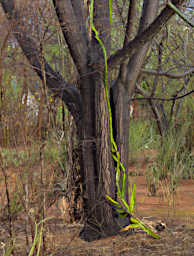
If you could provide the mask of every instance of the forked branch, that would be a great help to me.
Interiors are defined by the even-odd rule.
[[[112,68],[116,66],[121,64],[123,62],[128,58],[129,58],[138,50],[145,44],[150,41],[160,32],[163,27],[169,20],[173,15],[175,13],[173,9],[172,9],[167,5],[161,12],[159,15],[146,30],[139,34],[131,41],[124,47],[116,52],[115,54],[111,55],[109,59],[108,60],[108,64],[109,68]],[[173,3],[176,7],[180,7],[184,1],[185,0],[174,0]]]

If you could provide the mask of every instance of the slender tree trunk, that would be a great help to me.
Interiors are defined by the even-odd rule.
[[[119,148],[121,159],[126,169],[128,168],[129,140],[129,99],[132,95],[134,91],[136,83],[148,49],[150,43],[145,43],[129,60],[128,64],[122,64],[120,70],[119,76],[116,82],[112,88],[113,98],[114,119],[115,135],[115,139]],[[142,32],[148,25],[152,22],[156,15],[158,5],[158,1],[146,0],[143,6],[142,15],[139,28],[138,33]],[[129,9],[128,17],[128,21],[125,42],[124,40],[124,45],[128,44],[132,31],[132,22],[130,21],[134,19],[135,12],[134,10],[135,6],[135,2],[131,0],[131,9]],[[128,196],[126,192],[126,200]]]
[[[119,79],[111,88],[112,92],[111,103],[113,115],[113,123],[114,137],[118,147],[120,155],[121,161],[123,164],[126,170],[126,175],[127,173],[128,167],[129,145],[129,100],[127,88],[123,86],[122,82]],[[128,202],[128,187],[125,196],[125,197]],[[128,183],[127,181],[126,188]],[[128,177],[126,180],[128,181]]]

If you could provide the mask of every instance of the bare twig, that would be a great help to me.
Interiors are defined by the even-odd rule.
[[[165,76],[173,79],[177,79],[182,78],[190,74],[194,73],[194,67],[193,67],[188,70],[182,73],[178,73],[178,74],[166,72],[165,71],[159,72],[156,70],[150,70],[142,69],[142,72],[147,74],[152,75]]]
[[[9,230],[9,235],[11,239],[11,243],[12,247],[14,245],[13,236],[13,215],[11,209],[11,201],[9,187],[8,180],[8,176],[5,169],[3,165],[3,160],[1,155],[0,154],[1,165],[1,169],[4,177],[5,189],[7,201],[7,210],[8,214]],[[12,255],[15,255],[15,252],[13,248],[12,253]]]
[[[187,93],[183,95],[176,97],[166,98],[154,97],[150,97],[136,98],[130,98],[130,101],[139,100],[151,100],[149,99],[153,100],[168,101],[170,101],[180,99],[185,97],[193,93],[194,93],[194,90],[192,90]]]

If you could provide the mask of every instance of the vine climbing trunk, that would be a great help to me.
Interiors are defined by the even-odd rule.
[[[116,223],[116,217],[112,207],[107,202],[105,195],[109,195],[114,199],[116,190],[115,185],[115,171],[113,167],[113,162],[111,154],[109,127],[109,120],[105,97],[104,85],[99,74],[98,74],[87,77],[81,80],[82,85],[81,93],[84,100],[83,119],[81,127],[80,142],[82,155],[81,164],[81,168],[83,180],[84,192],[84,209],[86,224],[81,234],[82,237],[87,240],[92,240],[115,233],[119,228],[115,229]]]

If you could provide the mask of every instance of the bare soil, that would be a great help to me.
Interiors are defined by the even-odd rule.
[[[82,227],[78,224],[70,225],[65,224],[63,218],[59,209],[54,205],[47,211],[47,217],[54,217],[45,223],[45,227],[46,233],[45,237],[47,252],[43,255],[52,255],[59,256],[65,255],[69,256],[73,255],[86,256],[102,256],[133,255],[140,256],[144,255],[171,256],[194,256],[194,180],[182,180],[179,185],[175,194],[171,195],[168,191],[168,186],[161,187],[156,196],[148,196],[146,181],[144,176],[145,164],[142,163],[140,168],[142,172],[140,176],[134,176],[130,177],[130,182],[136,184],[136,207],[135,211],[137,216],[141,218],[146,218],[150,220],[161,220],[167,224],[166,229],[159,234],[161,238],[158,240],[154,239],[143,232],[144,231],[137,230],[125,236],[121,233],[116,236],[110,237],[89,243],[84,241],[79,238],[79,233]],[[21,216],[16,219],[14,223],[14,236],[16,240],[15,245],[15,255],[29,255],[26,248],[25,219]],[[7,246],[9,241],[8,228],[8,222],[3,219],[0,223],[0,255],[3,255],[3,245]],[[134,165],[129,168],[130,173],[135,168]],[[30,234],[30,229],[26,231]],[[15,176],[13,176],[13,181],[15,180]]]

